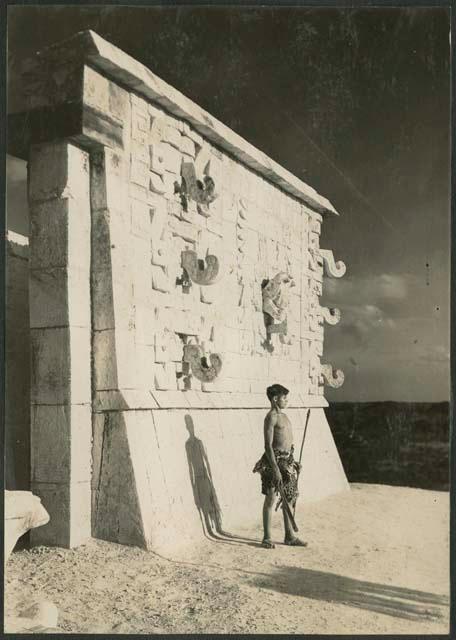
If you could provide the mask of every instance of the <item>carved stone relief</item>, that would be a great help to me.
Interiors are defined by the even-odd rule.
[[[262,289],[262,308],[267,337],[264,345],[267,350],[271,352],[273,348],[271,336],[275,333],[279,334],[281,341],[285,341],[284,336],[288,334],[287,317],[287,311],[289,304],[289,289],[296,285],[290,275],[284,272],[278,272],[271,280],[263,282]]]
[[[210,353],[209,356],[205,355],[202,345],[196,344],[186,344],[184,347],[184,354],[183,361],[189,365],[191,374],[201,381],[206,383],[214,381],[220,373],[222,366],[222,359],[220,355],[216,353]]]
[[[187,211],[189,204],[189,200],[195,202],[199,213],[206,217],[210,217],[210,205],[218,196],[212,170],[212,165],[216,161],[211,155],[208,147],[203,147],[198,152],[194,162],[188,161],[182,161],[181,174],[182,182],[178,189],[180,191],[183,208]]]
[[[169,292],[170,286],[168,269],[169,259],[169,243],[170,235],[167,223],[167,211],[165,201],[158,201],[155,205],[149,209],[150,215],[150,232],[152,283],[152,288],[162,292]]]
[[[345,274],[346,270],[346,264],[342,261],[335,261],[333,253],[331,250],[326,250],[320,249],[319,252],[321,259],[323,262],[325,270],[325,274],[330,277],[336,278],[340,278]]]
[[[331,364],[321,364],[321,373],[324,378],[329,386],[333,388],[337,388],[341,387],[344,382],[344,374],[342,370],[335,370]]]
[[[186,250],[181,253],[182,267],[187,274],[190,281],[196,284],[204,286],[210,285],[215,283],[219,276],[219,261],[217,257],[211,254],[207,255],[205,259],[198,259],[196,251],[190,250]]]
[[[341,311],[337,308],[333,308],[321,307],[321,313],[324,321],[330,325],[334,325],[338,324],[341,318]]]

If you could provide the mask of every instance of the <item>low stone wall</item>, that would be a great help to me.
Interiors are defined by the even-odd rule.
[[[30,486],[30,336],[29,313],[29,250],[27,238],[14,232],[8,232],[7,241],[6,282],[6,330],[5,334],[6,378],[5,425],[5,474],[6,488],[10,490],[28,490]]]

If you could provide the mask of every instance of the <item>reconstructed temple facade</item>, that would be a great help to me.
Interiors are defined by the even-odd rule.
[[[323,217],[337,215],[331,203],[123,52],[89,30],[44,51],[25,64],[10,107],[9,152],[28,161],[30,220],[29,294],[31,350],[31,487],[50,514],[50,523],[32,532],[35,543],[76,546],[93,537],[160,550],[193,541],[204,531],[228,529],[260,515],[262,497],[253,466],[263,449],[263,418],[268,406],[265,388],[276,381],[290,389],[289,412],[298,449],[309,412],[300,483],[302,499],[314,500],[349,487],[325,415],[324,385],[340,386],[344,375],[324,360],[323,327],[339,322],[340,311],[319,306],[325,277],[342,277],[346,266],[318,245]]]

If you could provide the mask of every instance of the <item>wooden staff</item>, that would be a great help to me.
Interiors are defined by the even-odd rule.
[[[278,489],[281,497],[282,508],[286,513],[291,523],[292,527],[295,532],[298,532],[299,530],[297,526],[295,521],[294,516],[291,511],[287,500],[284,493],[282,486],[279,485]]]
[[[301,467],[302,454],[307,430],[309,421],[310,413],[310,407],[307,412],[306,420],[305,425],[301,447],[299,460],[299,464]],[[282,505],[283,501],[283,496],[281,492],[281,497],[277,503],[275,511]],[[295,502],[293,512],[293,516],[292,520],[294,523],[294,517],[296,510],[296,500]],[[298,485],[299,476],[300,472],[300,468],[299,467],[297,474],[296,484]],[[297,531],[297,528],[294,530]],[[288,507],[288,511],[290,511],[289,509]]]
[[[300,453],[299,460],[299,466],[297,474],[297,478],[296,482],[298,487],[298,484],[301,467],[301,463],[305,439],[308,426],[310,414],[310,407],[307,412],[305,427],[303,435]],[[296,500],[295,502],[293,512],[293,516],[295,515],[296,509]]]

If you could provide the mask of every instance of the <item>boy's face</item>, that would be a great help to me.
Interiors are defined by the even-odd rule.
[[[286,395],[275,396],[276,405],[281,409],[285,409],[288,404],[288,396]]]

